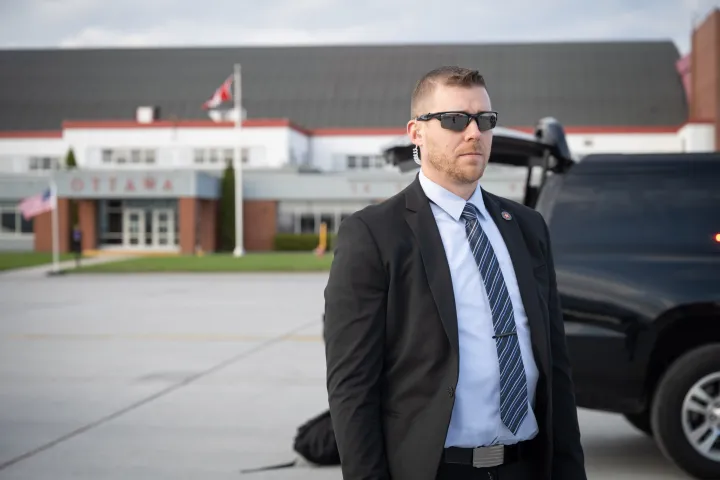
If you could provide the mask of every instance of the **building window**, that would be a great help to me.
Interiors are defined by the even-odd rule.
[[[155,164],[157,152],[153,149],[129,148],[131,149],[103,149],[101,155],[101,160],[103,164],[114,164],[119,165],[128,163],[135,164]]]
[[[197,148],[193,149],[193,153],[194,163],[197,165],[205,165],[226,167],[229,164],[233,164],[234,158],[234,149],[225,147],[217,148],[210,147],[208,148]],[[241,147],[241,160],[244,165],[250,162],[250,148],[246,147]]]
[[[277,233],[296,233],[295,228],[295,212],[288,212],[278,211],[277,218]]]
[[[34,156],[29,158],[29,170],[34,171],[41,171],[60,170],[60,157],[40,156]]]
[[[300,215],[300,233],[316,233],[317,231],[316,229],[315,214],[309,213],[309,214],[305,213]]]
[[[347,169],[352,170],[364,170],[385,168],[385,161],[383,155],[346,155],[346,161]]]
[[[318,234],[322,223],[326,223],[329,233],[336,234],[341,222],[354,212],[367,205],[363,203],[339,205],[332,202],[279,202],[277,212],[276,223],[277,233],[300,234]]]
[[[102,200],[98,202],[98,215],[99,225],[98,240],[100,245],[121,245],[123,238],[123,204],[121,200]]]
[[[32,219],[26,221],[21,214],[16,204],[8,202],[0,202],[0,237],[14,236],[29,235],[33,235],[33,224]]]

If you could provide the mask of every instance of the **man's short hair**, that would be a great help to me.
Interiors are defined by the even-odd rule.
[[[420,115],[428,112],[419,112],[418,108],[423,99],[430,95],[438,84],[449,86],[471,87],[478,86],[486,88],[485,78],[476,70],[455,66],[444,66],[432,70],[424,75],[417,83],[413,91],[411,99],[411,118],[415,118]]]

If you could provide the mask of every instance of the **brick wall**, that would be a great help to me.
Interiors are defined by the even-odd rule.
[[[217,206],[218,202],[215,200],[199,200],[200,222],[199,228],[200,242],[200,246],[204,252],[213,252],[216,248],[216,243],[217,231],[216,233]]]
[[[178,212],[179,226],[178,231],[180,236],[179,243],[180,249],[182,254],[194,254],[197,241],[196,235],[198,228],[197,229],[198,208],[198,201],[193,197],[184,197],[178,199]]]
[[[33,219],[34,241],[34,250],[38,252],[53,252],[52,212],[47,212],[37,216]],[[58,244],[60,253],[66,253],[70,251],[70,234],[71,228],[69,214],[69,200],[65,198],[58,198],[58,208]]]
[[[720,9],[715,9],[693,33],[691,60],[691,82],[690,121],[712,121],[715,126],[715,149],[720,151]]]
[[[97,247],[97,202],[94,200],[78,200],[78,210],[79,224],[82,234],[82,251],[92,250]]]
[[[200,247],[206,253],[215,251],[216,247],[216,226],[217,204],[217,200],[204,200],[188,197],[178,199],[179,221],[179,226],[178,231],[180,236],[179,245],[182,254],[195,254],[196,247]]]
[[[178,227],[180,251],[184,254],[194,254],[197,245],[205,252],[213,252],[216,248],[216,225],[218,202],[214,200],[200,200],[189,197],[178,198]],[[272,251],[276,227],[277,201],[244,201],[244,246],[247,251]],[[83,250],[97,249],[97,202],[93,200],[78,200],[79,223],[83,233]],[[51,213],[46,213],[34,218],[35,251],[52,252]],[[59,241],[60,252],[70,252],[70,235],[72,227],[69,216],[69,199],[60,198],[58,202],[58,212],[60,231]]]
[[[273,249],[273,241],[277,230],[276,226],[277,210],[277,201],[248,201],[244,201],[243,216],[243,232],[244,246],[246,251],[268,251]]]

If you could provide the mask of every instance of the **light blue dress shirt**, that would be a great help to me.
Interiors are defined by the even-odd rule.
[[[455,393],[455,401],[445,447],[473,447],[501,444],[509,445],[534,437],[538,430],[537,422],[532,410],[538,376],[538,370],[533,357],[529,327],[512,262],[500,232],[485,207],[480,185],[469,200],[480,212],[479,221],[495,252],[506,283],[514,311],[520,347],[528,384],[528,399],[530,410],[515,436],[502,422],[500,416],[500,373],[491,311],[488,298],[480,272],[472,253],[466,234],[465,223],[461,216],[466,201],[430,180],[420,171],[419,180],[426,195],[432,201],[431,206],[444,246],[450,270],[456,306],[459,336],[459,378]]]

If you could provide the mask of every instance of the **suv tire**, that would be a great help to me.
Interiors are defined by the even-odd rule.
[[[628,422],[638,430],[647,435],[653,436],[649,410],[648,412],[647,410],[642,412],[636,413],[626,413],[623,415]]]
[[[662,377],[654,399],[651,415],[651,423],[656,442],[664,455],[682,470],[698,479],[720,479],[720,344],[711,344],[691,351],[683,355],[672,364]],[[702,444],[710,435],[715,437],[715,446],[702,453],[696,449],[695,444]],[[698,442],[691,442],[689,434],[693,430],[700,435]],[[707,400],[712,398],[710,404],[698,399],[699,395]],[[691,406],[699,413],[692,413]]]

